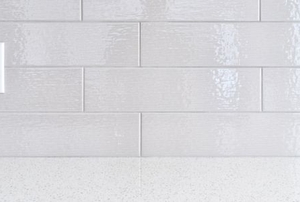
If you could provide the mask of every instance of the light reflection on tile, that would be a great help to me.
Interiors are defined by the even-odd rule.
[[[269,21],[299,21],[300,19],[300,1],[298,0],[263,0],[261,1],[262,15],[262,20]]]
[[[290,15],[289,18],[291,20],[300,20],[300,4],[299,0],[287,0],[285,1],[285,5],[289,10]]]
[[[218,103],[219,109],[226,109],[237,110],[239,107],[240,95],[240,91],[243,86],[241,84],[241,78],[239,78],[239,73],[240,72],[235,69],[218,69],[214,70],[211,70],[213,74],[213,80],[215,84],[215,92],[213,92]]]
[[[239,25],[231,24],[217,24],[213,26],[216,31],[216,34],[212,37],[216,40],[215,47],[215,58],[214,60],[220,64],[225,65],[238,65],[241,63],[239,62],[240,56],[240,50],[241,44],[239,38],[239,31],[236,27]]]
[[[287,57],[291,64],[297,66],[295,65],[300,65],[300,24],[296,24],[294,23],[289,27],[287,35],[287,44],[285,45]]]
[[[241,69],[225,68],[166,68],[119,69],[121,68],[108,69],[103,69],[87,68],[85,73],[86,81],[86,111],[116,111],[120,110],[131,111],[224,111],[258,111],[260,108],[260,72],[258,68],[245,68]]]
[[[265,68],[264,71],[264,109],[267,111],[300,111],[300,68]]]
[[[262,22],[258,23],[142,23],[142,66],[193,66],[197,67],[202,66],[254,66],[258,67],[263,66],[295,66],[300,64],[300,24],[294,23],[265,23]]]

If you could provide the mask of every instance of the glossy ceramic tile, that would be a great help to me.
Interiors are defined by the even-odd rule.
[[[254,21],[258,20],[259,11],[258,4],[259,6],[258,0],[212,0],[208,1],[204,0],[183,0],[179,1],[169,0],[128,0],[124,1],[114,0],[83,0],[83,20],[107,20],[118,21],[122,20],[135,21],[141,20],[142,21],[213,21]]]
[[[80,20],[80,0],[1,0],[0,5],[0,21],[21,20],[53,20],[57,21],[60,20]]]
[[[179,113],[177,114],[142,114],[142,152],[143,156],[300,156],[300,142],[298,137],[300,126],[300,114],[283,113],[279,114],[273,113],[238,113],[234,114],[230,113]]]
[[[69,66],[91,65],[125,66],[136,66],[138,63],[138,23],[0,23],[0,41],[6,42],[6,65],[13,66]]]
[[[146,158],[142,160],[142,191],[143,201],[148,202],[182,201],[193,202],[197,201],[214,202],[256,202],[260,201],[271,202],[292,202],[300,200],[300,160],[296,158]]]
[[[300,24],[294,23],[195,23],[142,23],[142,65],[149,66],[292,66],[300,64],[300,54],[298,41],[300,40]]]
[[[51,113],[45,114],[22,114],[2,113],[0,116],[0,156],[139,156],[139,118],[138,114],[56,114]]]
[[[193,202],[197,201],[218,202],[255,202],[260,201],[269,202],[296,202],[300,200],[300,160],[296,158],[145,158],[141,159],[135,158],[0,158],[0,198],[5,202],[21,201],[26,202],[93,202],[97,201],[136,202],[164,202],[168,201],[177,202]]]
[[[26,202],[99,202],[101,201],[124,202],[142,202],[139,198],[140,191],[139,186],[140,181],[139,172],[139,159],[135,158],[2,158],[0,161],[0,197],[2,202],[15,202],[19,201]]]
[[[225,69],[207,68],[203,69],[189,68],[147,68],[142,69],[138,68],[125,69],[117,68],[108,68],[104,69],[88,68],[85,72],[85,102],[87,111],[230,111],[260,111],[260,69],[235,69],[231,68]]]
[[[300,19],[300,4],[299,0],[261,0],[261,11],[262,17],[261,17],[263,21],[299,21]]]
[[[78,0],[0,0],[0,43],[5,43],[5,93],[0,95],[0,156],[137,156],[141,153],[146,156],[300,156],[300,144],[297,137],[300,120],[300,97],[298,91],[298,68],[300,64],[300,0]],[[181,198],[181,192],[174,189],[174,195],[168,196],[147,188],[148,184],[143,182],[146,187],[140,189],[139,201],[195,201],[191,189],[186,191],[192,198]],[[122,196],[104,195],[104,201],[134,201],[137,197],[121,191]],[[236,199],[203,194],[200,201],[248,201],[241,196]],[[254,194],[253,201],[269,201]],[[298,201],[289,192],[285,200]],[[0,178],[0,202],[2,201]],[[90,198],[94,202],[102,199]],[[271,197],[270,202],[277,200]],[[70,199],[62,198],[64,202]]]
[[[82,111],[82,71],[80,68],[74,69],[61,69],[57,68],[51,69],[39,69],[29,68],[25,69],[15,68],[8,69],[7,67],[6,72],[5,85],[6,89],[4,94],[0,94],[0,111]]]
[[[270,69],[264,69],[263,75],[264,75],[263,91],[264,93],[263,98],[264,96],[264,111],[300,111],[300,68],[272,68]]]

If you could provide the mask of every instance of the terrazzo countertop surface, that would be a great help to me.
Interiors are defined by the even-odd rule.
[[[238,202],[256,202],[260,201],[267,202],[300,202],[300,158],[0,158],[0,202],[80,202],[115,201],[175,201]]]

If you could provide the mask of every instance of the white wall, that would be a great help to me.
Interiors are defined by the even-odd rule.
[[[300,156],[300,68],[300,9],[300,2],[295,0],[129,0],[0,0],[0,42],[5,42],[5,94],[0,94],[0,156]]]

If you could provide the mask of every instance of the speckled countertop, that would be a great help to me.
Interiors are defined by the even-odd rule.
[[[0,202],[87,202],[110,201],[172,201],[176,201],[235,202],[300,202],[300,158],[0,158]]]

